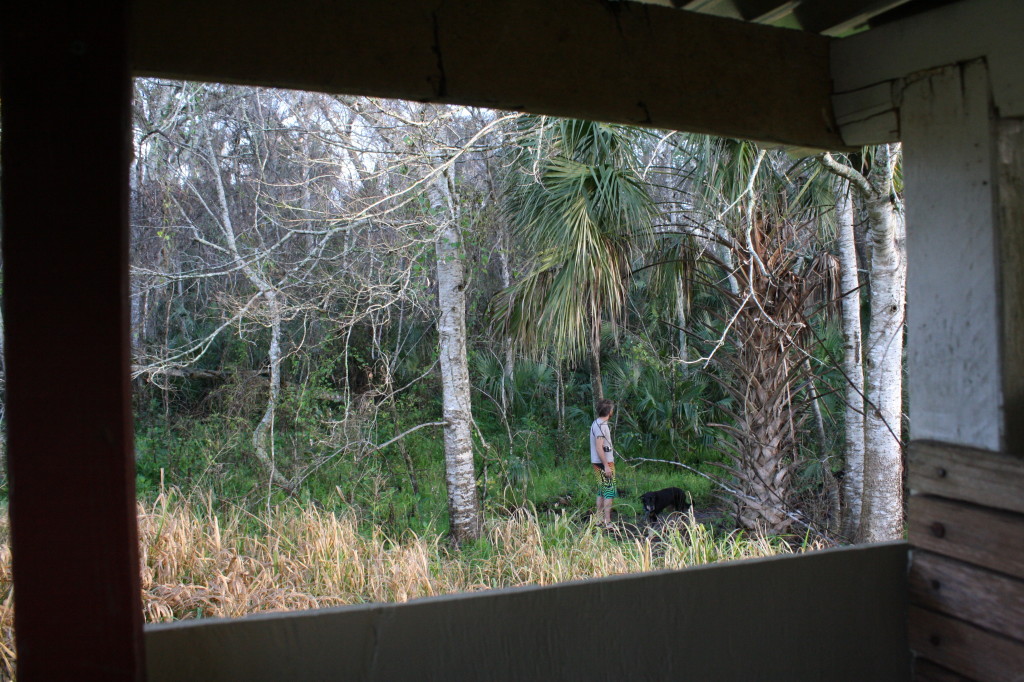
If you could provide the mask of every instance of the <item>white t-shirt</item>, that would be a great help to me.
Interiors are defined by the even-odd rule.
[[[607,420],[598,417],[591,425],[590,430],[590,441],[591,463],[602,465],[602,461],[598,455],[596,441],[597,437],[604,437],[605,457],[610,463],[614,461],[610,431]]]

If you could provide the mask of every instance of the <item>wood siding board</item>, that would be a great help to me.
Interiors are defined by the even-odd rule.
[[[909,447],[908,464],[908,486],[912,494],[932,495],[1024,514],[1024,461],[1016,456],[926,441],[912,441]]]
[[[7,462],[10,479],[10,512],[18,679],[27,680],[143,680],[142,621],[129,372],[128,219],[131,81],[127,57],[127,2],[57,2],[18,5],[0,20],[2,125],[3,299],[6,342]]]
[[[1024,516],[952,501],[922,496],[913,496],[909,503],[909,540],[913,546],[990,569],[1017,578],[1024,578]]]
[[[935,554],[918,550],[913,553],[909,581],[911,603],[961,619],[1024,643],[1024,580],[1012,578]]]
[[[514,3],[481,3],[474,0],[396,0],[385,2],[295,0],[283,12],[280,3],[263,0],[186,1],[175,3],[142,0],[134,4],[132,63],[137,74],[250,84],[492,107],[748,138],[821,149],[842,147],[831,116],[828,39],[821,36],[637,3],[607,3],[588,0],[520,0]]]
[[[520,679],[624,679],[763,680],[905,681],[911,673],[906,635],[906,543],[889,543],[767,559],[755,559],[677,571],[663,571],[541,587],[528,587],[424,599],[402,604],[377,604],[247,618],[147,626],[150,681],[193,679],[243,680],[334,679],[341,669],[351,679],[444,679],[467,680]],[[628,623],[606,637],[589,625],[611,618]]]
[[[965,622],[912,605],[909,610],[910,634],[910,647],[917,655],[958,673],[977,680],[999,682],[1012,682],[1024,679],[1024,644],[991,633]]]
[[[1020,120],[1001,120],[996,127],[996,156],[999,204],[1000,238],[1000,263],[1003,323],[1003,376],[1004,408],[1007,423],[1006,450],[1024,456],[1024,123]],[[1024,464],[1018,469],[1017,488],[1017,501],[1024,508]]]

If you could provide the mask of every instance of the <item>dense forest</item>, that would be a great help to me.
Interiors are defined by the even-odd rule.
[[[135,81],[131,292],[137,475],[149,619],[421,596],[447,590],[556,580],[902,536],[902,494],[904,249],[899,145],[807,157],[745,141],[488,110],[277,90],[142,79]],[[587,437],[597,399],[616,402],[612,425],[618,466],[617,529],[602,533],[587,522],[595,501]],[[350,553],[414,564],[416,551],[431,557],[419,587],[396,587],[385,577],[372,588],[340,587]],[[673,486],[686,490],[689,522],[648,527],[638,500],[643,492]],[[251,582],[255,564],[272,565],[288,586],[261,582],[263,595],[229,607],[232,575]],[[509,580],[496,556],[548,552],[565,571],[536,568]],[[325,572],[335,576],[328,587],[312,588]],[[282,558],[301,545],[313,554]]]
[[[613,428],[622,457],[675,462],[636,468],[684,481],[703,502],[721,496],[740,527],[786,533],[798,528],[853,539],[858,522],[839,532],[841,473],[847,472],[855,427],[872,451],[899,450],[902,277],[902,248],[897,147],[881,147],[847,159],[795,157],[748,142],[483,110],[250,88],[140,80],[136,82],[133,193],[132,335],[137,393],[139,488],[145,494],[164,484],[205,488],[246,507],[294,498],[327,508],[355,504],[388,528],[419,528],[460,518],[459,508],[507,509],[564,498],[587,505],[580,468],[593,401],[606,395],[621,405]],[[451,515],[438,512],[446,479]],[[872,482],[863,498],[869,503],[883,485]]]

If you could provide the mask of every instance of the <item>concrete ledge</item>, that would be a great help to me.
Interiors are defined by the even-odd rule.
[[[833,680],[908,680],[911,672],[906,632],[907,544],[900,542],[832,550],[805,555],[742,561],[683,570],[621,576],[545,587],[528,587],[425,599],[403,604],[377,604],[301,612],[266,614],[235,620],[209,620],[148,626],[145,632],[149,680],[202,680],[455,679],[459,680],[550,679]]]

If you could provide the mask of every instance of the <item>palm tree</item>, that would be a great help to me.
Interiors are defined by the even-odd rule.
[[[614,331],[623,314],[629,280],[635,256],[652,242],[652,220],[656,210],[646,188],[636,172],[636,133],[627,127],[584,121],[523,117],[528,152],[519,157],[509,216],[517,237],[535,255],[529,272],[499,296],[495,306],[496,316],[519,347],[536,350],[549,346],[574,361],[587,352],[590,358],[593,401],[603,398],[601,375],[601,323],[610,323]]]
[[[694,136],[683,138],[680,152],[688,157],[695,186],[692,192],[696,237],[705,243],[707,258],[718,264],[718,274],[703,286],[715,289],[724,306],[715,312],[718,341],[710,351],[712,376],[732,398],[731,405],[721,407],[732,423],[719,425],[732,439],[722,444],[729,460],[723,466],[737,495],[737,518],[741,526],[779,532],[787,530],[795,516],[792,510],[794,476],[802,465],[798,445],[799,425],[805,417],[796,398],[802,383],[810,381],[805,320],[808,305],[823,282],[822,261],[814,257],[818,249],[813,194],[799,168],[778,151],[770,154],[749,142]]]

